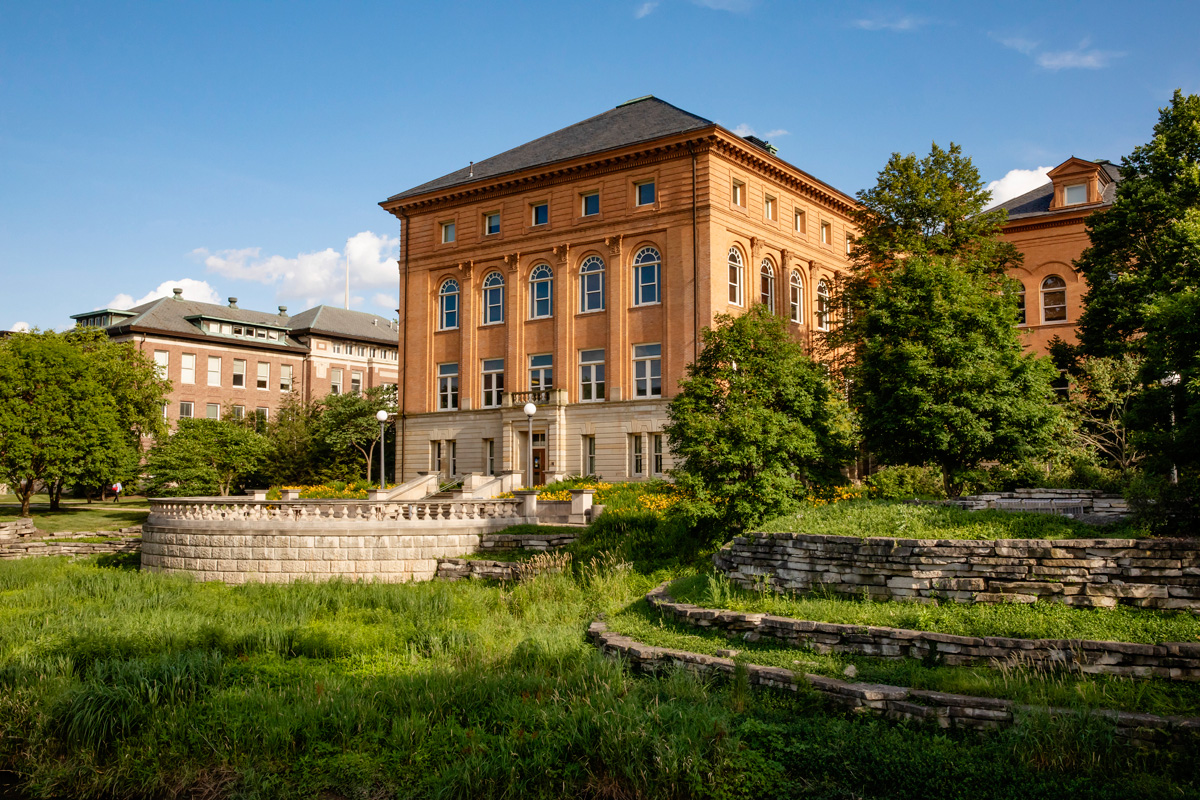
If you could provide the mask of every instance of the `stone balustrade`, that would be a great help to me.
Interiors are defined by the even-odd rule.
[[[148,524],[157,525],[178,521],[244,521],[313,522],[323,520],[359,520],[367,523],[380,521],[419,522],[444,520],[519,518],[520,500],[509,499],[446,501],[281,500],[277,501],[255,500],[239,497],[224,498],[168,498],[151,500]]]
[[[1043,599],[1079,607],[1114,607],[1119,604],[1162,609],[1183,609],[1200,613],[1200,551],[1197,540],[1139,539],[1019,540],[928,540],[829,536],[786,533],[755,533],[735,538],[713,556],[717,568],[741,586],[753,589],[763,586],[783,592],[827,591],[844,595],[916,601],[993,602],[1031,603]]]

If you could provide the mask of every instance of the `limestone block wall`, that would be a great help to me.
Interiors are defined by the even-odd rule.
[[[151,515],[143,527],[142,568],[152,572],[189,572],[202,580],[284,582],[298,579],[325,580],[336,576],[393,582],[433,579],[439,558],[467,555],[478,549],[482,535],[531,520],[516,515],[519,500],[452,503],[379,503],[352,501],[303,501],[266,503],[235,498],[189,498],[151,501]]]
[[[10,521],[4,522],[0,522],[0,542],[5,542],[14,540],[20,537],[32,536],[39,532],[34,525],[32,518],[25,517]]]
[[[1033,488],[1009,492],[964,496],[945,501],[945,505],[951,505],[971,511],[991,509],[1061,514],[1084,519],[1097,523],[1118,521],[1131,514],[1127,503],[1121,495],[1107,495],[1097,490],[1053,489]]]
[[[64,555],[74,557],[79,557],[103,554],[137,553],[141,547],[140,527],[134,527],[115,532],[83,532],[46,535],[42,538],[25,537],[8,541],[0,541],[0,561],[29,557]],[[79,541],[104,537],[107,541]]]
[[[688,625],[727,631],[752,641],[767,637],[819,653],[845,653],[891,659],[910,658],[925,659],[934,658],[947,665],[990,665],[997,661],[1046,667],[1062,667],[1088,674],[1104,674],[1200,682],[1200,642],[1172,642],[1152,644],[1086,640],[1056,640],[961,636],[934,632],[801,620],[762,614],[703,608],[673,601],[664,584],[645,596],[649,604],[664,614]]]
[[[522,551],[542,551],[558,549],[574,542],[577,536],[567,533],[548,531],[544,534],[517,534],[495,533],[484,534],[481,538],[479,553]]]
[[[1184,609],[1200,612],[1200,542],[1193,540],[1082,539],[1078,540],[932,540],[844,537],[786,533],[772,534],[755,533],[735,538],[713,557],[718,569],[740,585],[752,589],[764,584],[777,591],[800,592],[819,590],[854,596],[918,601],[947,600],[958,602],[1033,602],[1040,599],[1082,607],[1115,607],[1118,603],[1160,609]]]

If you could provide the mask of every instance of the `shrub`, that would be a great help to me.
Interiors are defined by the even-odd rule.
[[[945,495],[941,474],[938,468],[929,466],[897,466],[884,466],[865,480],[869,490],[870,497],[877,499],[896,500],[917,497],[929,499],[943,499]]]

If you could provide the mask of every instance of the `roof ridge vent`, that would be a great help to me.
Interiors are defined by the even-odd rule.
[[[179,287],[172,288],[173,294],[173,299],[177,301],[183,300],[183,289]]]
[[[236,309],[238,308],[237,304],[238,298],[236,297],[228,297],[228,307],[232,309]]]
[[[287,306],[281,305],[278,307],[279,317],[287,317]]]
[[[652,94],[635,98],[621,103],[615,107],[618,108],[629,106],[646,100],[656,99]]]

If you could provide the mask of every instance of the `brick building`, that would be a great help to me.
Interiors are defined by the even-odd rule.
[[[1084,223],[1087,217],[1112,205],[1120,176],[1118,167],[1107,161],[1092,162],[1073,157],[1048,172],[1049,182],[1025,194],[999,205],[1009,213],[1002,235],[1024,254],[1024,266],[1008,273],[1021,282],[1024,289],[1020,322],[1026,345],[1035,352],[1045,353],[1055,335],[1071,344],[1077,341],[1075,328],[1085,302],[1086,284],[1072,264],[1090,244]]]
[[[169,421],[191,417],[219,418],[223,414],[272,416],[290,391],[307,400],[317,400],[331,393],[344,393],[397,382],[397,323],[372,314],[320,305],[290,317],[282,305],[276,314],[239,308],[235,297],[225,306],[183,300],[181,289],[174,289],[174,297],[158,299],[128,310],[106,309],[71,316],[79,326],[104,328],[113,341],[131,342],[158,364],[161,373],[172,382],[172,391],[163,416]]]
[[[667,407],[695,354],[698,331],[721,313],[739,314],[760,301],[787,319],[793,336],[809,345],[828,321],[830,293],[848,265],[853,199],[780,158],[774,147],[647,96],[391,197],[380,205],[401,220],[400,401],[403,412],[396,459],[404,479],[428,469],[453,474],[526,469],[527,419],[521,409],[530,399],[540,406],[533,420],[533,470],[536,483],[578,473],[637,479],[660,475],[672,465],[663,432]]]

